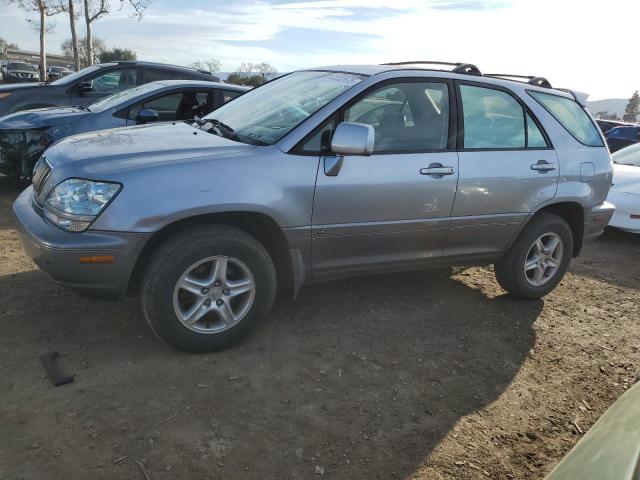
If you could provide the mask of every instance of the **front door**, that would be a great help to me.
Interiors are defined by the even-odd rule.
[[[500,255],[529,216],[537,206],[555,196],[559,175],[558,157],[539,124],[525,105],[504,89],[471,82],[459,82],[459,124],[461,148],[459,152],[459,180],[456,198],[452,213],[451,226],[445,249],[445,256],[465,257],[472,256]]]
[[[115,69],[100,73],[91,79],[85,79],[81,81],[91,83],[91,91],[87,92],[79,92],[76,87],[72,91],[72,104],[90,104],[100,99],[115,93],[135,87],[137,83],[138,68],[127,68]]]
[[[327,275],[372,270],[383,270],[423,264],[442,256],[443,248],[455,195],[458,171],[458,157],[455,151],[455,120],[450,113],[450,106],[453,102],[451,83],[443,80],[414,78],[385,83],[366,92],[338,113],[337,120],[370,124],[375,130],[374,154],[370,156],[346,155],[339,169],[331,168],[335,163],[330,155],[320,160],[317,179],[312,222],[312,253],[314,276],[319,277]]]

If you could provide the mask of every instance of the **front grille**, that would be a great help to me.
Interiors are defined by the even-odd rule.
[[[51,172],[51,167],[44,156],[42,156],[35,165],[33,173],[32,182],[35,193],[38,195],[40,194],[45,183]]]

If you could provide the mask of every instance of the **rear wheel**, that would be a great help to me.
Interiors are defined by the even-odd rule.
[[[276,271],[270,256],[259,242],[241,230],[225,226],[204,226],[190,229],[172,237],[159,247],[153,256],[144,277],[141,290],[141,301],[146,319],[154,332],[167,343],[181,350],[191,352],[207,352],[225,348],[249,332],[254,325],[268,314],[276,294]]]
[[[538,299],[552,291],[563,277],[569,265],[573,249],[573,237],[571,229],[564,219],[556,215],[548,213],[540,213],[527,225],[502,259],[495,264],[495,273],[498,283],[508,292],[517,297],[527,299]]]

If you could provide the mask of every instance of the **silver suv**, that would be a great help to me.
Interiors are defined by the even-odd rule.
[[[525,299],[539,298],[550,292],[559,282],[585,240],[601,233],[615,209],[605,201],[612,178],[612,161],[598,128],[574,93],[553,89],[544,78],[514,80],[481,74],[474,65],[452,63],[451,68],[418,62],[409,64],[327,67],[290,73],[242,95],[201,120],[139,126],[72,136],[50,147],[34,169],[33,184],[18,197],[13,208],[26,248],[37,264],[55,280],[70,287],[101,294],[139,294],[146,319],[156,334],[172,346],[191,352],[211,351],[231,344],[268,313],[278,290],[296,294],[301,286],[338,277],[449,265],[494,263],[497,280],[512,295]]]

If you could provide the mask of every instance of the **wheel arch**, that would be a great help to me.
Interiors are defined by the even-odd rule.
[[[287,240],[282,230],[276,221],[266,214],[249,211],[234,211],[232,212],[225,212],[202,214],[180,219],[168,224],[152,234],[139,254],[129,280],[127,291],[129,295],[135,294],[139,289],[144,272],[152,255],[163,242],[177,232],[197,225],[210,224],[225,225],[237,228],[252,236],[262,244],[271,257],[276,268],[279,291],[284,292],[294,292],[294,271]]]
[[[514,236],[509,246],[515,241],[521,231],[539,214],[544,212],[553,214],[558,216],[565,220],[569,226],[572,232],[574,242],[572,256],[577,257],[581,250],[583,244],[584,234],[584,209],[582,205],[575,201],[559,201],[554,203],[545,205],[534,212],[522,226],[518,234]]]

